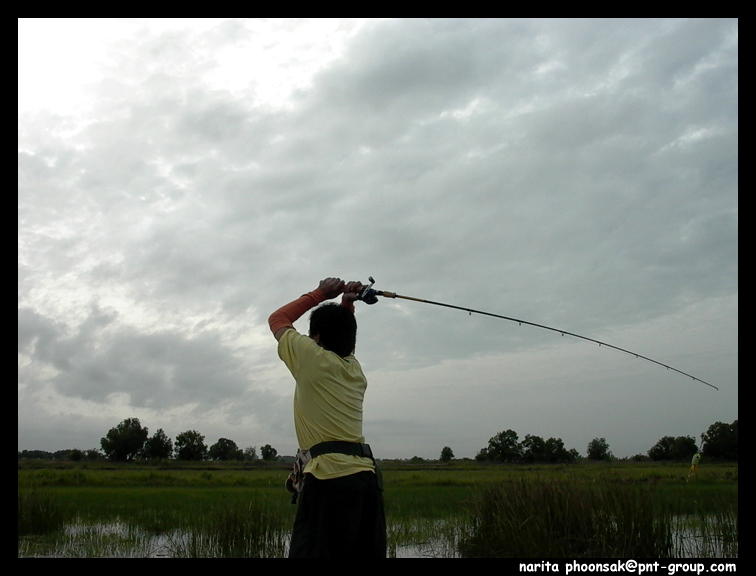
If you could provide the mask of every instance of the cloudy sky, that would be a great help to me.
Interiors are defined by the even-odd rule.
[[[604,437],[617,457],[644,453],[663,435],[699,437],[713,422],[738,419],[738,20],[717,20],[69,20],[21,19],[18,28],[18,449],[98,448],[101,436],[125,418],[136,417],[152,432],[162,427],[170,437],[191,428],[204,434],[209,445],[226,436],[242,447],[272,444],[282,455],[295,453],[291,377],[279,359],[266,322],[269,313],[331,276],[364,281],[372,274],[378,289],[524,319],[592,337],[649,356],[718,386],[719,391],[649,362],[577,339],[507,321],[404,300],[358,305],[358,356],[366,372],[365,435],[380,457],[437,457],[445,445],[459,457],[472,457],[500,430],[557,438],[584,454],[590,439]]]

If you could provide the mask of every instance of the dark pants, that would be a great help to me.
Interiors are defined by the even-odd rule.
[[[304,487],[300,495],[290,543],[289,558],[321,558],[347,557],[360,558],[386,558],[386,528],[382,494],[374,473],[368,471],[329,480],[319,480],[310,474],[306,475]]]

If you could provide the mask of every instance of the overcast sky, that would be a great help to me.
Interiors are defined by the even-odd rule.
[[[195,428],[209,445],[226,436],[242,447],[272,444],[280,454],[294,454],[293,380],[279,358],[267,324],[269,313],[331,276],[364,281],[372,274],[379,289],[523,319],[606,341],[678,368],[718,387],[719,391],[660,366],[574,338],[498,319],[398,299],[358,306],[358,354],[369,381],[364,410],[364,432],[379,458],[438,457],[443,446],[471,459],[500,430],[560,439],[583,454],[592,438],[604,437],[616,457],[644,453],[662,436],[699,436],[711,423],[738,419],[738,20],[285,20],[21,19],[19,23],[18,144],[18,449],[97,448],[106,431],[130,416],[171,436]],[[306,332],[306,316],[295,327]]]

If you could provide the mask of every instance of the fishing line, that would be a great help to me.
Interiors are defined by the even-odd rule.
[[[374,279],[370,277],[370,284],[361,291],[358,298],[368,304],[373,304],[378,301],[377,296],[394,299],[398,298],[428,304],[450,308],[467,312],[471,317],[472,313],[488,316],[539,328],[550,331],[595,343],[599,346],[604,346],[655,364],[683,375],[717,390],[719,388],[697,377],[661,362],[635,352],[592,338],[580,335],[569,331],[551,327],[541,324],[506,316],[464,307],[401,295],[386,291],[378,291],[373,289]]]

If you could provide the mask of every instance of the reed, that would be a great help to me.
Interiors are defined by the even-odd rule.
[[[62,529],[67,519],[67,516],[57,497],[46,492],[35,490],[23,492],[18,491],[18,537],[29,535],[42,535],[49,534]]]
[[[715,513],[707,514],[700,513],[676,516],[674,521],[675,547],[676,557],[703,558],[738,558],[738,515],[737,510],[723,510]]]
[[[284,557],[286,553],[288,532],[288,519],[263,501],[252,501],[246,507],[230,506],[223,506],[196,520],[187,529],[170,534],[166,546],[169,556],[189,558],[245,558]]]
[[[671,518],[655,509],[647,491],[633,486],[622,486],[599,483],[584,483],[557,479],[535,480],[530,479],[499,483],[482,492],[473,515],[469,535],[460,540],[460,554],[465,557],[570,558],[671,557],[673,550]]]
[[[710,465],[691,481],[686,480],[687,466],[648,463],[586,463],[569,466],[389,466],[383,471],[390,557],[424,556],[607,557],[738,557],[738,488],[737,465]],[[18,470],[19,526],[19,556],[88,557],[106,556],[247,557],[283,557],[295,509],[281,484],[289,469],[268,467],[252,468],[204,464],[193,468],[182,466],[91,465],[33,466],[25,462]]]

